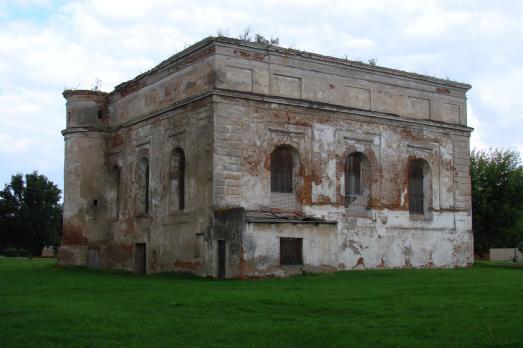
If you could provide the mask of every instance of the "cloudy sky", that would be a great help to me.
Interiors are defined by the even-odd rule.
[[[92,88],[100,79],[102,91],[111,91],[114,86],[151,68],[164,59],[193,43],[220,30],[235,38],[248,26],[268,37],[278,37],[281,45],[328,55],[364,61],[376,59],[378,65],[469,83],[474,86],[468,95],[469,124],[476,129],[472,138],[472,145],[477,148],[502,147],[523,151],[523,92],[523,1],[431,1],[391,0],[339,1],[291,0],[239,1],[95,0],[70,1],[58,0],[0,0],[0,186],[9,181],[11,175],[17,172],[27,173],[36,170],[63,187],[63,139],[60,132],[65,126],[65,101],[60,94],[67,88]]]

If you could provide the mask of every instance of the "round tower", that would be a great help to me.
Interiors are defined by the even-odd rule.
[[[105,165],[107,122],[107,108],[108,94],[100,91],[82,90],[67,90],[62,94],[66,100],[66,113],[67,117],[66,128],[62,132],[65,142],[64,173],[63,235],[62,240],[62,245],[59,250],[59,263],[65,265],[87,265],[89,253],[89,262],[99,262],[92,259],[90,247],[105,238],[104,213],[102,205],[105,187]]]

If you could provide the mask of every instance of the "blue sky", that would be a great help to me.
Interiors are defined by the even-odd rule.
[[[410,0],[322,1],[306,0],[228,1],[104,0],[61,1],[45,0],[5,0],[0,3],[0,186],[9,181],[11,175],[17,172],[27,173],[36,170],[63,187],[63,140],[60,132],[65,126],[65,101],[60,94],[66,88],[91,88],[100,78],[103,91],[111,91],[114,86],[151,68],[162,60],[195,42],[220,30],[236,38],[248,25],[256,32],[280,38],[281,45],[328,55],[364,61],[376,59],[378,65],[469,83],[473,88],[468,94],[469,125],[475,128],[471,145],[476,148],[501,147],[523,151],[523,91],[523,1],[418,1]]]

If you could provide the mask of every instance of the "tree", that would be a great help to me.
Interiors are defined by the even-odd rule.
[[[14,247],[27,249],[30,256],[39,254],[44,245],[58,245],[61,237],[62,209],[60,202],[61,190],[44,176],[39,174],[36,171],[30,174],[23,175],[19,173],[11,177],[11,182],[5,185],[4,189],[0,192],[0,248],[2,249],[9,245]]]
[[[474,240],[476,253],[486,253],[490,247],[515,247],[523,241],[523,168],[520,164],[520,158],[517,152],[508,150],[492,149],[488,151],[472,151],[471,158],[472,204]]]

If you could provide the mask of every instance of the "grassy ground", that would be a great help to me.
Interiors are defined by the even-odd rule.
[[[163,347],[221,346],[302,347],[308,346],[343,347],[514,347],[523,346],[523,268],[498,268],[484,262],[469,269],[441,270],[401,270],[350,272],[293,278],[249,281],[221,281],[172,275],[141,276],[123,273],[94,271],[81,268],[59,268],[54,260],[0,259],[0,347]]]

